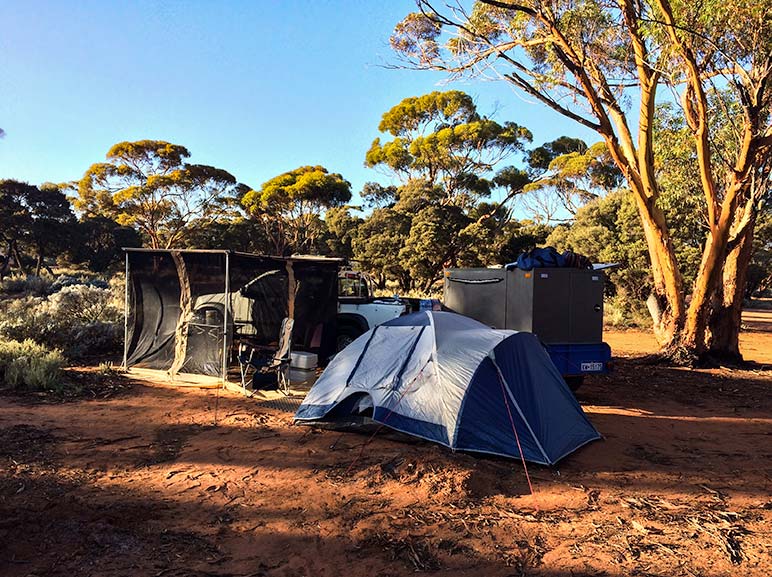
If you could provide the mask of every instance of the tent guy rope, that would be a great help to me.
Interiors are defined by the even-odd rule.
[[[497,377],[500,384],[504,402],[518,449],[528,485],[531,494],[534,498],[534,506],[538,512],[538,505],[535,500],[535,494],[525,460],[519,437],[507,398],[504,382],[499,372],[497,370]]]

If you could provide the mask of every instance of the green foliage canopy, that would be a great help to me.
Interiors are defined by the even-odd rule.
[[[240,188],[235,178],[226,171],[215,167],[187,163],[190,154],[185,147],[163,141],[143,140],[135,142],[122,142],[113,146],[107,153],[107,162],[92,164],[78,184],[78,195],[74,205],[86,216],[104,216],[116,220],[119,224],[136,227],[147,236],[153,248],[169,248],[179,245],[188,231],[188,225],[195,220],[214,220],[228,209],[228,201],[237,194]]]
[[[354,259],[353,243],[358,234],[358,230],[363,221],[360,217],[351,215],[352,207],[346,206],[329,208],[325,214],[324,222],[326,226],[328,234],[326,242],[328,250],[332,255],[350,259]]]
[[[262,222],[267,235],[271,238],[275,254],[281,255],[290,252],[310,252],[323,231],[320,224],[320,214],[327,209],[342,206],[351,199],[351,185],[339,174],[330,172],[323,166],[303,166],[279,175],[264,183],[260,190],[249,190],[241,199],[242,206],[252,217]]]
[[[21,262],[17,263],[24,269],[24,253],[33,253],[37,261],[36,272],[38,275],[46,256],[56,256],[66,251],[73,244],[76,234],[77,221],[67,198],[58,186],[48,183],[39,187],[13,180],[2,180],[0,184],[0,240],[5,244],[4,251],[7,257],[1,265],[0,277],[7,272],[11,255]]]
[[[435,92],[421,96],[406,98],[383,115],[379,130],[394,137],[391,141],[382,142],[380,138],[375,139],[366,155],[365,164],[370,167],[382,167],[400,177],[403,181],[423,179],[433,184],[441,184],[448,200],[463,198],[465,193],[475,196],[486,196],[490,191],[491,183],[482,176],[510,154],[523,149],[523,145],[531,140],[531,132],[511,121],[501,124],[479,115],[471,97],[460,91]]]
[[[412,287],[412,278],[409,271],[400,258],[400,251],[405,244],[410,233],[411,221],[410,216],[399,210],[392,207],[382,207],[374,210],[358,227],[356,236],[352,240],[352,247],[354,256],[360,263],[363,269],[373,274],[378,281],[379,288],[384,288],[387,280],[396,280],[403,291],[409,291]]]
[[[528,173],[532,180],[523,187],[523,198],[535,215],[544,216],[544,220],[548,222],[551,215],[550,206],[561,209],[573,216],[580,207],[593,199],[617,189],[623,181],[623,176],[612,160],[604,143],[599,142],[589,147],[582,140],[562,137],[530,151],[528,156],[529,168]],[[556,201],[550,205],[550,200]]]

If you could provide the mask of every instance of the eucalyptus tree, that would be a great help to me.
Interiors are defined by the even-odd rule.
[[[410,291],[413,287],[413,278],[409,269],[400,256],[400,250],[404,247],[410,233],[412,219],[408,214],[393,207],[380,207],[375,209],[357,228],[356,234],[352,240],[352,249],[354,257],[361,265],[364,270],[369,272],[375,277],[379,289],[385,289],[387,280],[396,280],[401,291]]]
[[[308,252],[313,251],[318,238],[324,234],[324,226],[320,217],[324,210],[342,206],[351,199],[351,185],[339,174],[330,172],[322,166],[304,166],[281,174],[264,183],[259,190],[250,190],[241,198],[241,204],[248,213],[263,224],[266,233],[273,245],[274,254],[283,255],[292,252]]]
[[[105,162],[93,164],[78,183],[78,196],[73,202],[85,217],[101,216],[111,218],[120,224],[137,228],[148,238],[152,248],[171,248],[182,244],[192,222],[213,221],[229,210],[229,200],[238,195],[241,188],[234,177],[225,170],[210,166],[188,163],[189,151],[183,146],[163,141],[144,140],[135,142],[122,142],[115,145],[108,151]]]
[[[56,257],[67,251],[77,239],[77,221],[70,202],[60,186],[52,183],[45,183],[32,189],[26,199],[26,204],[32,220],[28,238],[29,248],[34,252],[36,261],[35,275],[39,275],[42,267],[46,267],[51,272],[45,262],[46,257]]]
[[[38,186],[14,180],[2,180],[0,184],[0,239],[4,246],[5,257],[0,264],[0,278],[9,271],[11,257],[16,260],[21,270],[25,270],[24,257],[34,258],[36,262],[35,274],[39,275],[47,257],[58,256],[67,251],[75,242],[77,221],[67,198],[59,186],[48,183]]]
[[[327,247],[332,255],[352,259],[354,258],[353,243],[357,235],[358,229],[364,220],[361,217],[351,214],[351,210],[358,210],[358,207],[345,206],[329,208],[325,213],[324,220],[328,234],[326,240]]]
[[[366,155],[365,164],[370,167],[380,167],[400,178],[403,183],[413,180],[422,180],[432,185],[441,185],[445,194],[444,202],[468,206],[474,204],[475,199],[489,194],[492,183],[485,176],[500,162],[517,151],[522,151],[525,143],[531,141],[531,132],[513,122],[498,123],[479,114],[471,96],[460,91],[453,90],[444,92],[437,91],[421,96],[407,98],[383,114],[378,131],[391,135],[392,139],[382,142],[380,137],[375,139]]]
[[[24,267],[19,244],[28,236],[32,223],[32,218],[25,204],[26,197],[37,188],[31,185],[13,180],[1,180],[0,185],[0,239],[3,244],[3,256],[0,262],[0,281],[10,270],[11,263],[14,259],[19,267]]]
[[[717,313],[711,304],[723,282],[738,285],[743,276],[742,248],[752,236],[761,200],[770,177],[772,74],[772,20],[769,0],[740,0],[730,3],[708,0],[697,4],[683,0],[481,0],[473,3],[459,2],[437,8],[431,0],[417,0],[419,11],[409,15],[396,26],[391,43],[412,67],[445,71],[453,78],[486,74],[510,83],[524,94],[600,135],[635,200],[647,244],[654,284],[649,302],[657,338],[672,358],[694,359],[707,353],[739,358],[736,332],[723,340],[714,338],[721,323],[740,326],[736,315]],[[687,288],[675,254],[670,228],[659,201],[661,193],[655,169],[654,129],[657,99],[664,86],[680,105],[694,146],[692,169],[698,176],[705,209],[705,230],[700,268],[693,286]],[[718,146],[714,141],[716,123],[731,125],[733,138]],[[737,290],[728,299],[736,307]]]
[[[479,216],[471,216],[478,204],[497,186],[507,190],[505,202],[521,191],[527,179],[521,178],[523,171],[511,166],[493,176],[500,163],[518,152],[524,152],[524,145],[531,140],[531,131],[513,122],[499,123],[480,114],[471,96],[458,90],[434,92],[405,99],[384,113],[378,128],[386,136],[375,138],[366,155],[365,164],[396,177],[401,185],[385,187],[374,183],[366,184],[361,194],[369,206],[381,207],[369,217],[382,223],[384,230],[373,231],[379,239],[374,249],[363,242],[354,243],[355,254],[361,261],[371,263],[379,277],[397,279],[403,290],[408,290],[416,284],[424,291],[441,277],[443,266],[456,266],[468,242],[491,243],[490,239],[481,239],[475,234],[481,230],[491,230],[490,224],[498,221],[489,217],[496,209],[489,210]],[[398,259],[398,267],[385,261],[389,258]]]

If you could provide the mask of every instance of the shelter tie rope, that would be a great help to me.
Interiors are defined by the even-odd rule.
[[[225,385],[221,383],[217,388],[216,391],[216,400],[215,404],[214,421],[214,426],[217,426],[218,422],[219,399],[219,395],[220,389]]]

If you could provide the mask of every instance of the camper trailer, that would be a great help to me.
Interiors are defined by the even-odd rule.
[[[580,386],[586,374],[604,373],[608,371],[611,354],[610,348],[603,340],[603,293],[605,274],[601,268],[586,269],[553,267],[524,270],[509,266],[498,268],[454,268],[445,270],[443,303],[446,309],[475,319],[493,328],[532,332],[541,340],[557,368],[574,391]]]

